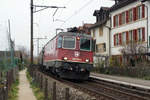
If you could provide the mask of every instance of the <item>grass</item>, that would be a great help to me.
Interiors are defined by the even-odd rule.
[[[150,76],[146,76],[142,79],[146,80],[150,80]]]
[[[33,93],[34,91],[34,94],[37,100],[44,100],[44,94],[40,89],[35,82],[33,82],[32,78],[27,70],[26,74],[28,79],[30,83],[30,88],[31,86]]]
[[[18,87],[19,83],[19,79],[17,79],[12,85],[10,90],[8,94],[8,100],[18,100],[18,94],[19,88]]]

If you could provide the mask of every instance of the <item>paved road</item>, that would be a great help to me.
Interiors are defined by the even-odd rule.
[[[26,70],[24,70],[20,72],[19,75],[20,84],[19,85],[19,95],[18,93],[19,99],[17,100],[36,100],[36,99],[33,93],[31,88],[30,87],[29,83],[26,77]]]

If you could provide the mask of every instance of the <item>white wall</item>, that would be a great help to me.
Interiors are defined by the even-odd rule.
[[[95,30],[95,35],[94,39],[96,39],[96,44],[105,43],[106,43],[106,52],[100,53],[96,53],[98,54],[106,56],[107,55],[108,57],[109,53],[109,28],[107,28],[110,27],[110,19],[109,22],[108,20],[106,24],[104,24],[103,31],[103,36],[99,36],[99,27],[96,27]],[[93,28],[91,31],[92,34],[91,34],[93,38]],[[104,26],[109,26],[107,27]]]
[[[115,46],[114,48],[114,41],[113,37],[114,39],[114,34],[119,33],[120,33],[131,30],[143,27],[145,27],[145,40],[146,42],[144,43],[147,43],[147,15],[146,11],[147,12],[145,8],[145,11],[146,17],[140,20],[139,20],[132,22],[127,23],[129,24],[122,25],[118,27],[115,27],[114,29],[113,24],[113,16],[115,15],[123,12],[137,6],[141,4],[140,2],[135,2],[133,3],[132,3],[126,6],[115,11],[111,12],[111,20],[112,18],[111,22],[112,26],[111,33],[111,55],[119,55],[121,54],[120,49],[123,47],[119,46]],[[148,4],[149,6],[150,8],[150,3]],[[150,13],[150,10],[149,11]]]
[[[146,6],[148,10],[148,38],[150,35],[150,1],[148,1],[144,3]],[[148,43],[149,44],[149,40]],[[149,50],[150,52],[150,49]],[[150,47],[150,46],[149,46],[149,47]]]

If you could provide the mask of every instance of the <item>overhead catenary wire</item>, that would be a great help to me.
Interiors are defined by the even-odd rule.
[[[61,27],[68,21],[73,17],[79,13],[86,7],[90,4],[91,4],[92,0],[89,0],[89,1],[76,11],[69,17],[64,21],[65,22],[61,24],[60,27]]]
[[[71,3],[70,2],[74,0],[68,0],[65,4],[64,2],[64,6],[68,7],[67,6]],[[61,12],[59,16],[57,17],[60,17],[63,11],[63,9],[61,9]]]
[[[78,9],[69,17],[65,20],[60,21],[63,22],[60,26],[61,27],[69,20],[75,15],[76,15],[80,12],[86,7],[90,4],[91,4],[93,3],[90,3],[94,1],[90,0]],[[74,0],[68,0],[68,3],[67,1],[66,5],[63,5],[67,7],[68,4],[69,5],[71,1],[72,1]],[[55,25],[53,24],[49,27],[53,27]],[[55,22],[54,19],[53,17],[53,22]],[[62,11],[61,12],[62,14]],[[59,14],[59,16],[60,16],[60,15]]]

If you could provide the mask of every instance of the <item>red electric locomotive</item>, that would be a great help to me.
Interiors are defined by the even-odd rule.
[[[92,37],[89,35],[79,33],[71,32],[61,32],[48,42],[44,47],[42,51],[42,58],[41,62],[43,65],[44,66],[43,69],[49,70],[56,74],[57,75],[62,78],[69,79],[81,80],[85,80],[88,79],[90,72],[93,66],[93,50],[94,46]]]

